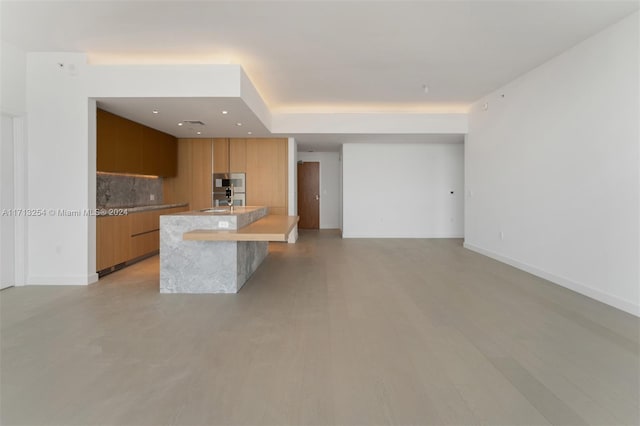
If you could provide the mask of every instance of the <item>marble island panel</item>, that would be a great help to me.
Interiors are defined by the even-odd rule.
[[[223,207],[216,207],[180,213],[179,215],[187,217],[205,217],[213,219],[206,219],[204,223],[208,224],[207,229],[217,230],[226,229],[239,229],[259,219],[268,214],[268,208],[261,206],[245,206],[243,207],[235,207],[231,210]],[[228,222],[230,226],[221,226],[220,222]]]
[[[192,211],[160,216],[160,293],[236,293],[265,258],[268,252],[268,242],[260,241],[183,241],[183,233],[198,229],[221,230],[237,230],[266,216],[268,212],[267,207],[235,207],[233,211]]]

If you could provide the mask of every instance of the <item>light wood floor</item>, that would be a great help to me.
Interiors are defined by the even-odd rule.
[[[297,245],[275,244],[262,265],[238,295],[161,295],[158,291],[158,261],[155,257],[111,275],[88,287],[24,287],[1,291],[1,424],[201,425],[224,424],[265,425],[481,424],[638,425],[639,421],[639,319],[462,248],[460,240],[343,240],[334,232],[303,232]]]

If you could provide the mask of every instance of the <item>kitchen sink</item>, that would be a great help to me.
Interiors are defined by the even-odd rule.
[[[230,209],[228,208],[207,208],[209,209],[204,209],[200,210],[201,212],[212,213],[226,213],[230,212]]]

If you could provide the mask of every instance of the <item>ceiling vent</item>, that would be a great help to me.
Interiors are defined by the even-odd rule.
[[[205,126],[205,125],[206,124],[199,120],[183,120],[182,122],[186,124],[192,125]]]

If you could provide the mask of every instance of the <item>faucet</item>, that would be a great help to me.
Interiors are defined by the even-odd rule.
[[[234,187],[232,183],[230,186],[226,188],[225,194],[227,198],[227,202],[229,206],[230,210],[230,212],[233,212],[234,196]]]

